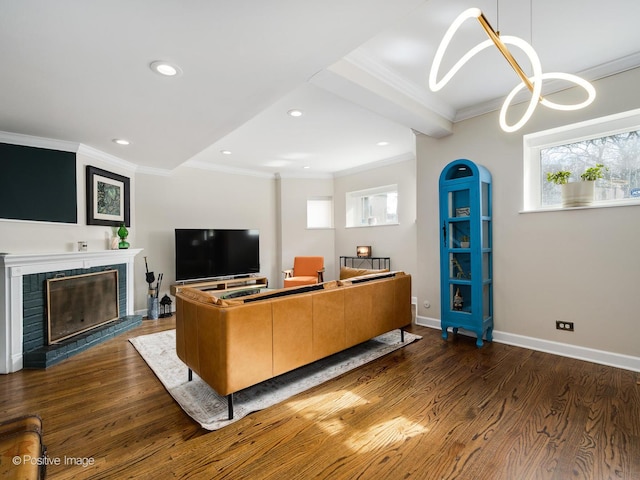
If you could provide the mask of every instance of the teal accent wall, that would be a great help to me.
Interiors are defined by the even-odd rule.
[[[76,153],[0,143],[0,169],[3,173],[0,177],[0,218],[21,220],[44,221],[64,223],[77,223],[77,198]]]

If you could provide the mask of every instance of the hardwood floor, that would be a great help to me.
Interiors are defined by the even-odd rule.
[[[143,322],[143,326],[45,370],[25,370],[0,377],[0,420],[28,412],[42,415],[49,458],[62,464],[48,466],[48,479],[105,478],[307,479],[508,479],[640,479],[640,387],[637,373],[499,344],[488,344],[478,350],[470,337],[457,336],[444,343],[436,330],[419,327],[413,328],[423,339],[363,367],[262,412],[258,412],[216,432],[205,431],[183,413],[131,345],[127,338],[175,327],[174,318]]]

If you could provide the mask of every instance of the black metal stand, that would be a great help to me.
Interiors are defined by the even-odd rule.
[[[390,257],[360,257],[344,256],[340,256],[340,262],[341,266],[356,268],[385,269],[385,268],[390,270]]]

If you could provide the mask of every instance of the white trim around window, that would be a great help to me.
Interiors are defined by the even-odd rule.
[[[562,207],[545,208],[541,207],[541,189],[542,175],[540,161],[540,150],[554,146],[574,143],[594,138],[607,136],[629,131],[640,129],[640,109],[633,110],[560,127],[530,134],[524,135],[523,140],[523,212],[557,210]],[[597,202],[588,208],[595,208],[626,205],[639,205],[638,200],[624,200]]]

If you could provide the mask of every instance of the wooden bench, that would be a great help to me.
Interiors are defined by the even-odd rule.
[[[0,422],[0,479],[41,479],[45,478],[46,464],[45,460],[46,454],[46,449],[42,441],[42,419],[37,415],[27,415]]]

